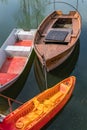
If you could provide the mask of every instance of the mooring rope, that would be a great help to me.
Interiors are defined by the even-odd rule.
[[[0,96],[6,99],[7,99],[10,111],[11,112],[12,112],[12,108],[11,101],[12,101],[18,104],[22,105],[23,103],[19,101],[9,97],[2,94],[0,94]]]
[[[42,56],[43,60],[43,68],[45,77],[45,81],[46,89],[48,88],[47,85],[47,74],[46,65],[46,61],[44,55]]]

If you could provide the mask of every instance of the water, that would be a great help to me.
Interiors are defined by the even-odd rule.
[[[55,130],[59,129],[64,130],[86,130],[87,128],[87,68],[86,70],[87,64],[86,56],[87,54],[87,12],[87,1],[85,0],[75,0],[69,1],[71,0],[65,0],[65,2],[67,2],[71,4],[77,8],[81,14],[82,18],[82,29],[79,42],[76,48],[73,53],[66,62],[61,65],[60,67],[53,71],[48,74],[47,73],[48,87],[49,87],[60,81],[66,77],[70,76],[71,75],[75,75],[77,79],[75,87],[72,98],[70,100],[67,104],[58,115],[56,115],[54,119],[47,124],[43,129],[46,130]],[[0,0],[0,46],[1,46],[9,34],[12,30],[12,29],[17,27],[20,28],[27,29],[27,30],[31,28],[37,28],[37,27],[45,16],[47,16],[52,10],[62,8],[62,10],[67,12],[71,7],[66,6],[68,5],[64,5],[52,4],[48,5],[48,1],[54,1],[56,0],[5,0]],[[39,64],[36,57],[32,67],[27,80],[23,88],[17,98],[18,101],[24,102],[31,98],[45,89],[45,85],[44,76],[41,71],[40,68]],[[8,105],[6,100],[4,99],[0,98],[0,113],[5,113],[6,115],[9,111],[8,110]],[[15,109],[17,105],[13,104],[13,109]],[[43,75],[39,78],[38,75]]]

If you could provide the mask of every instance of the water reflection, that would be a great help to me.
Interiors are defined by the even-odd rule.
[[[23,1],[20,0],[20,6],[18,10],[15,15],[15,18],[14,16],[16,23],[17,21],[17,26],[20,27],[21,27],[27,30],[27,29],[36,28],[37,28],[37,27],[41,21],[44,17],[44,15],[45,7],[43,6],[44,2],[44,0],[43,1],[35,0],[30,0],[32,1],[28,0],[21,0]],[[45,2],[46,4],[46,1]]]
[[[67,12],[71,10],[72,8],[72,10],[76,10],[77,7],[78,8],[78,1],[75,6],[76,6],[76,8],[70,4],[65,2],[61,2],[54,0],[42,0],[44,1],[36,0],[24,0],[20,1],[22,0],[18,1],[20,2],[18,10],[15,13],[14,18],[17,24],[17,26],[25,29],[37,28],[38,26],[44,18],[45,17],[54,10],[62,10],[63,12]],[[66,7],[66,11],[65,9]]]
[[[1,97],[0,98],[0,114],[7,114],[8,112],[9,106],[7,100]]]
[[[4,95],[0,94],[0,114],[8,115],[10,113],[21,105],[24,103],[22,102],[21,102],[12,98],[8,97]]]
[[[2,3],[7,3],[9,1],[7,0],[0,0]]]
[[[76,63],[78,59],[80,47],[80,42],[79,39],[74,50],[67,60],[58,67],[57,68],[53,70],[48,73],[47,74],[47,86],[48,88],[52,86],[63,79],[69,76],[75,67]],[[42,68],[42,67],[37,57],[36,56],[34,63],[34,70],[37,82],[40,89],[42,91],[46,89],[45,75],[43,74],[45,74],[43,69]]]

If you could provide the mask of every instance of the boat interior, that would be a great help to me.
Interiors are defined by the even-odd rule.
[[[70,11],[69,14],[63,14],[63,13],[59,11],[56,11],[46,19],[44,20],[43,24],[39,27],[40,29],[38,31],[36,43],[36,44],[40,43],[39,44],[43,43],[48,44],[65,44],[63,45],[67,44],[66,45],[70,42],[71,37],[76,37],[78,33],[78,29],[76,29],[79,25],[78,20],[77,22],[78,16],[79,18],[78,12],[74,11]],[[40,40],[41,39],[43,40]]]
[[[40,119],[40,117],[44,115],[46,113],[50,111],[54,106],[58,105],[67,93],[69,90],[71,86],[71,81],[69,82],[70,81],[66,81],[59,84],[59,85],[54,88],[50,88],[52,89],[46,91],[43,93],[42,93],[38,96],[34,98],[25,104],[18,109],[16,113],[16,111],[12,113],[12,117],[11,118],[11,114],[7,117],[5,121],[8,122],[9,119],[13,119],[14,121],[15,123],[16,121],[16,128],[20,128],[21,127],[22,128],[23,126],[23,129],[26,127],[35,120],[35,121]],[[21,122],[21,126],[20,127],[20,122]]]
[[[25,66],[28,60],[29,56],[30,52],[31,54],[32,44],[32,40],[25,39],[27,38],[25,36],[23,41],[23,37],[22,39],[19,39],[17,33],[15,37],[15,35],[13,32],[8,38],[7,40],[0,49],[0,87],[1,87],[5,84],[12,80],[13,79],[23,71],[23,69]]]

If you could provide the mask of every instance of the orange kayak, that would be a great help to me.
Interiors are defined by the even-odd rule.
[[[57,84],[51,88],[50,88],[39,94],[30,100],[25,103],[14,111],[8,115],[4,118],[2,120],[0,124],[0,129],[3,130],[7,130],[5,129],[12,130],[38,130],[40,129],[49,121],[62,109],[67,102],[71,96],[75,85],[76,78],[74,76],[70,76]]]

